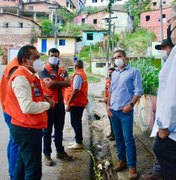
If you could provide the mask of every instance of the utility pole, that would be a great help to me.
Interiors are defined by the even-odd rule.
[[[105,76],[107,79],[108,77],[108,69],[109,59],[110,45],[110,41],[111,27],[111,12],[112,4],[112,0],[109,0],[108,9],[109,13],[108,24],[108,34],[107,49],[106,63]]]
[[[161,42],[163,39],[163,10],[162,5],[163,7],[162,2],[162,0],[160,0],[160,21],[161,35]]]
[[[58,42],[57,35],[58,37],[57,23],[58,19],[57,16],[57,9],[56,7],[55,18],[54,31],[54,47],[57,48],[58,48]]]

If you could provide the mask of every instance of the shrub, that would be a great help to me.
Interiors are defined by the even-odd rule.
[[[131,66],[136,67],[140,71],[142,78],[143,90],[143,94],[156,95],[157,93],[158,83],[158,79],[159,69],[158,69],[154,66],[152,62],[153,62],[153,60],[149,58],[147,59],[132,60],[131,63],[130,61]]]

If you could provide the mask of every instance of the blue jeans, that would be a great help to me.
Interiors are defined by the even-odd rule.
[[[43,152],[45,156],[50,156],[51,152],[52,154],[51,143],[51,138],[53,127],[54,125],[54,141],[56,149],[57,152],[60,153],[64,152],[64,148],[62,144],[63,138],[63,131],[65,120],[65,108],[64,104],[60,103],[55,105],[54,109],[52,109],[48,110],[48,126],[44,131],[43,136],[44,134],[43,140],[44,138],[44,147]]]
[[[132,111],[128,113],[124,113],[121,111],[115,111],[111,109],[111,111],[113,115],[111,120],[112,120],[113,133],[114,133],[116,141],[116,143],[118,151],[118,156],[119,160],[125,160],[126,162],[126,157],[128,161],[127,163],[129,168],[132,167],[136,167],[136,149],[135,142],[133,136],[133,111]]]
[[[17,159],[14,172],[14,180],[40,180],[42,175],[41,157],[42,147],[42,134],[43,134],[41,129],[26,128],[19,126],[13,125],[12,123],[10,130],[15,142],[18,144],[18,152]]]
[[[15,165],[17,156],[18,149],[18,145],[14,142],[14,140],[11,135],[10,131],[11,121],[11,115],[10,117],[7,113],[3,112],[3,115],[6,123],[7,123],[9,130],[10,135],[9,138],[9,142],[7,148],[7,154],[9,167],[9,171],[8,169],[9,173],[10,179],[13,180],[13,177]]]
[[[73,128],[75,133],[75,137],[76,143],[81,144],[82,144],[83,139],[82,130],[82,118],[83,112],[85,107],[75,106],[71,106],[70,112],[71,120],[71,124]]]

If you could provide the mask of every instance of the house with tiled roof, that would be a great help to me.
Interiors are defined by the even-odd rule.
[[[0,48],[5,50],[6,53],[9,47],[20,47],[26,44],[35,44],[37,39],[37,37],[40,33],[40,25],[33,20],[30,19],[25,17],[13,14],[7,13],[0,13]]]

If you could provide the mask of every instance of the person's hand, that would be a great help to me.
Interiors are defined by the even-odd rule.
[[[107,112],[108,116],[112,117],[112,113],[109,106],[107,106]]]
[[[122,108],[122,112],[127,113],[129,113],[133,108],[129,105],[127,105]]]
[[[47,88],[50,88],[54,86],[54,81],[49,78],[45,78],[44,80],[43,78],[43,81],[45,84]]]
[[[162,139],[163,139],[169,136],[169,130],[167,129],[159,129],[158,132],[158,136]]]
[[[71,106],[69,105],[67,105],[65,110],[68,112],[70,112],[70,110]]]
[[[55,106],[55,101],[48,97],[45,97],[45,101],[49,103],[50,104],[50,108],[53,109]]]

